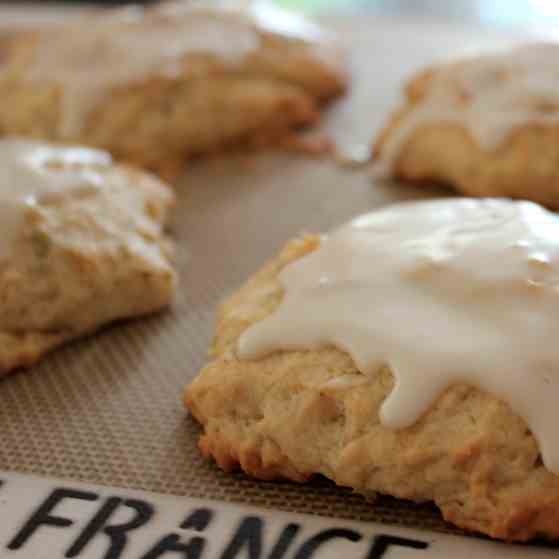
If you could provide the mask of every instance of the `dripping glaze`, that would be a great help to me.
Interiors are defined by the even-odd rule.
[[[263,34],[275,34],[286,39],[318,44],[324,37],[319,28],[301,18],[277,9],[234,3],[215,9],[205,7],[195,2],[168,2],[152,9],[132,7],[112,11],[110,15],[65,26],[61,31],[45,32],[37,35],[33,55],[26,68],[25,79],[33,83],[58,83],[63,86],[62,115],[59,132],[62,138],[71,139],[78,136],[88,115],[111,89],[137,83],[154,75],[173,79],[189,70],[185,62],[186,57],[193,54],[211,56],[219,67],[237,68],[249,55],[261,47]],[[200,75],[200,65],[192,65],[193,78]],[[286,34],[286,28],[290,28],[292,33]]]
[[[557,341],[559,326],[559,222],[553,214],[534,203],[465,198],[397,205],[359,217],[322,240],[318,250],[287,266],[278,277],[286,293],[276,311],[241,334],[237,350],[240,359],[254,359],[276,350],[304,350],[332,344],[349,353],[362,373],[373,377],[386,364],[395,376],[395,387],[380,409],[380,419],[386,427],[400,429],[414,424],[448,386],[466,382],[503,400],[527,422],[538,443],[547,469],[559,475],[559,440],[556,434],[559,421],[559,352]]]
[[[388,136],[382,148],[381,158],[389,167],[393,166],[406,143],[420,127],[448,123],[463,126],[471,135],[481,148],[489,151],[498,148],[516,127],[529,124],[546,126],[559,124],[559,66],[556,61],[559,54],[559,44],[547,43],[534,43],[520,46],[499,54],[483,55],[436,68],[427,85],[427,90],[421,98],[412,105],[411,109]]]

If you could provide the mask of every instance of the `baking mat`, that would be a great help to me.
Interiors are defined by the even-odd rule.
[[[230,155],[192,164],[178,186],[178,204],[173,229],[177,243],[177,264],[181,277],[180,290],[173,310],[149,318],[116,325],[94,336],[60,349],[30,371],[16,374],[0,382],[0,469],[177,495],[240,502],[286,510],[455,531],[445,524],[433,507],[414,505],[383,497],[373,506],[361,497],[321,479],[307,485],[253,481],[240,474],[227,475],[200,458],[196,445],[199,428],[181,407],[182,389],[203,364],[212,333],[215,305],[279,249],[286,240],[303,231],[326,231],[355,215],[396,200],[446,195],[445,191],[390,184],[372,180],[365,169],[345,169],[328,160],[313,160],[290,154]],[[351,50],[351,65],[355,80],[351,95],[332,109],[324,128],[334,135],[346,151],[363,150],[396,100],[402,76],[427,62],[471,50],[506,45],[520,37],[499,35],[482,30],[361,18],[334,22]]]

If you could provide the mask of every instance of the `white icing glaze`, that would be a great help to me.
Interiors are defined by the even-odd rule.
[[[60,133],[63,138],[74,138],[81,130],[85,117],[111,88],[139,81],[153,75],[171,77],[183,72],[185,57],[192,54],[207,54],[215,57],[220,64],[233,67],[241,63],[246,56],[260,47],[263,32],[285,35],[286,17],[292,31],[288,38],[312,41],[319,35],[318,28],[295,16],[286,16],[282,10],[272,10],[271,14],[261,7],[248,7],[238,3],[216,9],[207,8],[198,3],[184,2],[170,2],[152,10],[129,9],[113,10],[112,15],[65,27],[62,31],[41,34],[26,76],[33,82],[60,83],[63,87],[63,118]],[[283,14],[283,19],[277,19],[277,13]]]
[[[305,42],[321,41],[324,36],[324,31],[317,25],[295,13],[281,8],[268,0],[223,0],[215,2],[213,11],[203,4],[206,0],[202,0],[197,3],[194,1],[170,0],[157,5],[154,11],[159,14],[176,17],[184,16],[205,10],[207,14],[212,13],[214,17],[226,15],[239,17],[246,22],[256,26],[259,30]]]
[[[380,410],[381,423],[395,429],[411,426],[449,385],[466,382],[502,399],[527,422],[539,444],[546,468],[559,475],[559,405],[559,350],[556,337],[559,330],[559,222],[556,216],[536,204],[493,199],[479,200],[465,198],[398,205],[362,216],[322,240],[318,250],[287,266],[278,276],[286,294],[275,312],[243,333],[238,344],[239,358],[256,358],[278,349],[301,350],[332,344],[348,352],[364,375],[374,375],[387,364],[395,375],[395,386]]]
[[[0,143],[0,222],[2,230],[0,237],[0,260],[4,260],[11,254],[12,244],[18,233],[24,220],[26,209],[32,206],[56,203],[67,195],[78,193],[84,195],[98,190],[102,182],[102,178],[95,168],[105,167],[111,163],[111,157],[105,152],[79,147],[58,147],[46,144],[16,139],[2,139]]]
[[[536,43],[522,46],[500,54],[480,56],[444,66],[436,70],[425,95],[401,121],[388,137],[383,147],[382,158],[392,166],[400,154],[402,148],[416,130],[425,125],[448,123],[456,123],[466,128],[482,149],[490,150],[498,148],[515,128],[525,124],[548,125],[559,123],[559,65],[556,60],[559,55],[559,43]]]

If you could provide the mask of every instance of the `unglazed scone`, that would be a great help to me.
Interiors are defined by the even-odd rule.
[[[294,240],[222,305],[210,362],[185,391],[185,404],[205,429],[198,444],[203,454],[228,472],[238,468],[260,479],[285,478],[301,482],[318,473],[363,493],[379,492],[419,502],[434,501],[448,521],[464,528],[508,540],[526,540],[537,536],[559,539],[559,444],[556,437],[559,360],[555,342],[559,300],[556,287],[559,276],[559,221],[535,203],[462,199],[402,206],[364,216],[330,236],[308,236]]]
[[[527,44],[495,55],[487,55],[432,67],[420,73],[409,82],[405,90],[406,98],[404,105],[393,114],[377,140],[374,153],[376,159],[384,162],[392,176],[406,180],[442,182],[469,196],[502,196],[533,201],[559,209],[559,87],[558,44]]]
[[[31,366],[47,352],[66,341],[91,332],[110,322],[154,312],[170,304],[177,279],[171,263],[171,246],[163,230],[175,198],[169,188],[154,177],[128,167],[113,164],[108,153],[80,147],[65,147],[16,139],[0,139],[0,363],[0,376],[18,367]]]
[[[301,18],[272,7],[244,2],[211,7],[197,2],[169,2],[151,9],[131,8],[106,12],[101,16],[55,29],[20,35],[13,40],[0,68],[0,134],[76,142],[108,150],[118,159],[142,166],[171,179],[180,172],[187,157],[246,142],[265,142],[283,139],[296,128],[317,122],[322,104],[343,92],[346,82],[338,46],[328,33]]]

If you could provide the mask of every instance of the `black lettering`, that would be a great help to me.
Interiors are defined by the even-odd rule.
[[[211,509],[201,508],[191,513],[183,522],[180,527],[184,529],[192,530],[200,532],[205,530],[213,518],[214,513]]]
[[[241,556],[244,558],[253,559],[260,559],[262,555],[263,528],[264,524],[261,518],[253,516],[249,516],[244,518],[239,525],[233,537],[221,556],[221,559],[235,559],[240,558],[243,550],[247,552]],[[300,526],[291,522],[283,530],[267,558],[270,559],[282,559],[295,538],[299,532]]]
[[[168,553],[181,553],[184,559],[198,559],[202,554],[204,548],[205,542],[204,538],[196,537],[191,539],[185,543],[180,541],[180,535],[176,534],[169,534],[163,538],[140,559],[157,559]],[[204,508],[194,510],[180,525],[180,529],[202,532],[207,528],[211,521],[214,514],[212,510]]]
[[[249,516],[242,520],[229,544],[222,554],[221,559],[235,559],[243,549],[247,549],[248,559],[260,559],[262,550],[262,537],[263,521],[259,517]]]
[[[307,559],[311,557],[317,549],[325,543],[334,539],[346,539],[352,542],[360,541],[363,538],[361,534],[352,530],[344,529],[338,529],[337,528],[326,530],[321,532],[305,542],[299,549],[295,555],[295,559]]]
[[[89,543],[97,534],[102,533],[109,537],[110,541],[110,546],[103,559],[118,559],[121,555],[127,543],[127,532],[134,530],[147,523],[152,517],[154,513],[153,506],[144,501],[129,499],[124,500],[117,497],[109,497],[94,517],[88,524],[67,551],[64,557],[69,558],[76,557]],[[125,506],[135,510],[135,515],[131,520],[125,523],[113,525],[108,524],[109,519],[120,506]]]
[[[422,550],[429,548],[429,543],[420,540],[416,540],[387,535],[382,534],[382,535],[375,536],[372,546],[367,556],[367,559],[380,559],[384,557],[388,549],[392,546],[397,546],[407,548]]]
[[[37,530],[41,525],[45,525],[63,528],[71,526],[74,522],[73,520],[57,516],[51,514],[57,505],[65,499],[75,499],[85,501],[95,501],[100,497],[95,493],[64,488],[58,488],[53,491],[35,512],[31,516],[24,525],[19,532],[8,545],[8,549],[12,550],[16,550],[21,548]]]
[[[193,538],[187,543],[180,542],[180,536],[176,534],[170,534],[161,540],[149,551],[144,555],[143,555],[141,559],[157,559],[168,553],[181,553],[184,559],[198,559],[201,557],[205,543],[205,539],[198,537]]]
[[[279,538],[271,552],[268,559],[282,559],[298,533],[300,528],[299,524],[289,523],[283,530]]]

